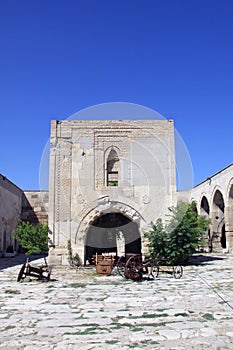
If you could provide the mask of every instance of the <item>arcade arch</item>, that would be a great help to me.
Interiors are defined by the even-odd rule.
[[[208,200],[206,196],[204,194],[201,200],[200,209],[200,215],[202,215],[206,217],[207,218],[209,218],[210,212],[210,208]],[[205,235],[204,239],[204,243],[203,248],[205,249],[206,247],[208,251],[212,251],[212,242],[210,228],[208,228]]]
[[[229,191],[229,195],[228,198],[229,196],[229,201],[230,201],[232,205],[233,203],[233,185],[232,183]]]
[[[207,196],[203,196],[201,200],[201,204],[200,213],[202,215],[209,216],[210,212],[209,202],[208,201],[206,197]]]
[[[85,262],[91,264],[92,262],[92,257],[96,254],[100,255],[105,253],[114,254],[119,256],[125,253],[132,253],[141,254],[141,239],[138,226],[136,222],[134,222],[126,216],[121,213],[112,212],[98,216],[94,221],[90,223],[86,233],[85,246]]]
[[[232,249],[233,243],[233,180],[231,177],[228,187],[226,203],[225,212],[225,225],[226,243],[228,251]]]
[[[213,230],[212,239],[213,245],[215,250],[219,250],[227,248],[226,247],[226,243],[225,222],[225,215],[224,217],[225,205],[223,195],[219,189],[217,189],[214,194],[212,204],[212,216],[211,214],[212,232]]]
[[[122,255],[125,253],[144,253],[145,249],[145,244],[141,237],[141,233],[146,222],[139,212],[125,203],[116,201],[111,201],[108,196],[98,198],[97,205],[82,215],[82,219],[78,225],[74,239],[74,247],[84,263],[92,257],[90,256],[96,254],[108,253],[106,252]],[[119,242],[119,238],[121,238],[121,242]]]

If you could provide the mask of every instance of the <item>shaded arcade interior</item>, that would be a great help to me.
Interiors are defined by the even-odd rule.
[[[203,196],[201,200],[200,214],[207,218],[211,219],[211,224],[208,230],[206,239],[206,243],[209,247],[209,251],[215,250],[226,249],[227,247],[226,229],[225,220],[225,204],[223,194],[217,189],[214,194],[213,198],[212,203],[209,204],[209,202],[206,196]],[[230,190],[230,194],[231,196],[232,186]]]
[[[101,215],[90,224],[86,234],[85,251],[85,264],[92,264],[93,260],[93,256],[97,255],[106,254],[113,254],[117,256],[122,255],[122,251],[126,254],[130,253],[135,254],[141,254],[141,239],[137,223],[134,222],[124,215],[120,213],[106,213],[108,214]]]

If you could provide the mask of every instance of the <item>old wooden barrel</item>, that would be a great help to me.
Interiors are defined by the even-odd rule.
[[[96,266],[96,270],[99,275],[110,275],[112,271],[112,263],[111,261],[103,260],[104,261],[100,261]]]

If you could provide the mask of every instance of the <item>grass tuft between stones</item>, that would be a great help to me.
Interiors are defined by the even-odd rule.
[[[207,314],[202,315],[203,318],[208,321],[214,320],[214,316],[210,313],[205,313]]]
[[[20,291],[18,290],[14,290],[9,289],[5,290],[5,293],[8,294],[20,294]]]

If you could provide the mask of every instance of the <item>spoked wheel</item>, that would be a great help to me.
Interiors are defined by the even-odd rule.
[[[141,255],[134,255],[136,256],[131,256],[127,261],[125,267],[125,278],[131,279],[135,281],[141,281],[142,279],[143,273],[143,269]]]
[[[26,276],[26,274],[27,264],[23,264],[23,265],[20,270],[17,278],[17,282],[19,282],[25,278]]]
[[[153,264],[150,268],[150,276],[155,279],[156,278],[158,277],[159,273],[159,266],[155,264]]]
[[[118,259],[117,264],[117,271],[120,276],[125,277],[125,268],[126,260],[124,256],[122,256]]]
[[[173,268],[173,274],[174,278],[178,279],[182,277],[183,273],[183,267],[179,265],[175,266]]]
[[[51,269],[47,271],[49,272],[48,273],[46,279],[48,281],[50,281],[51,271],[52,273]]]

